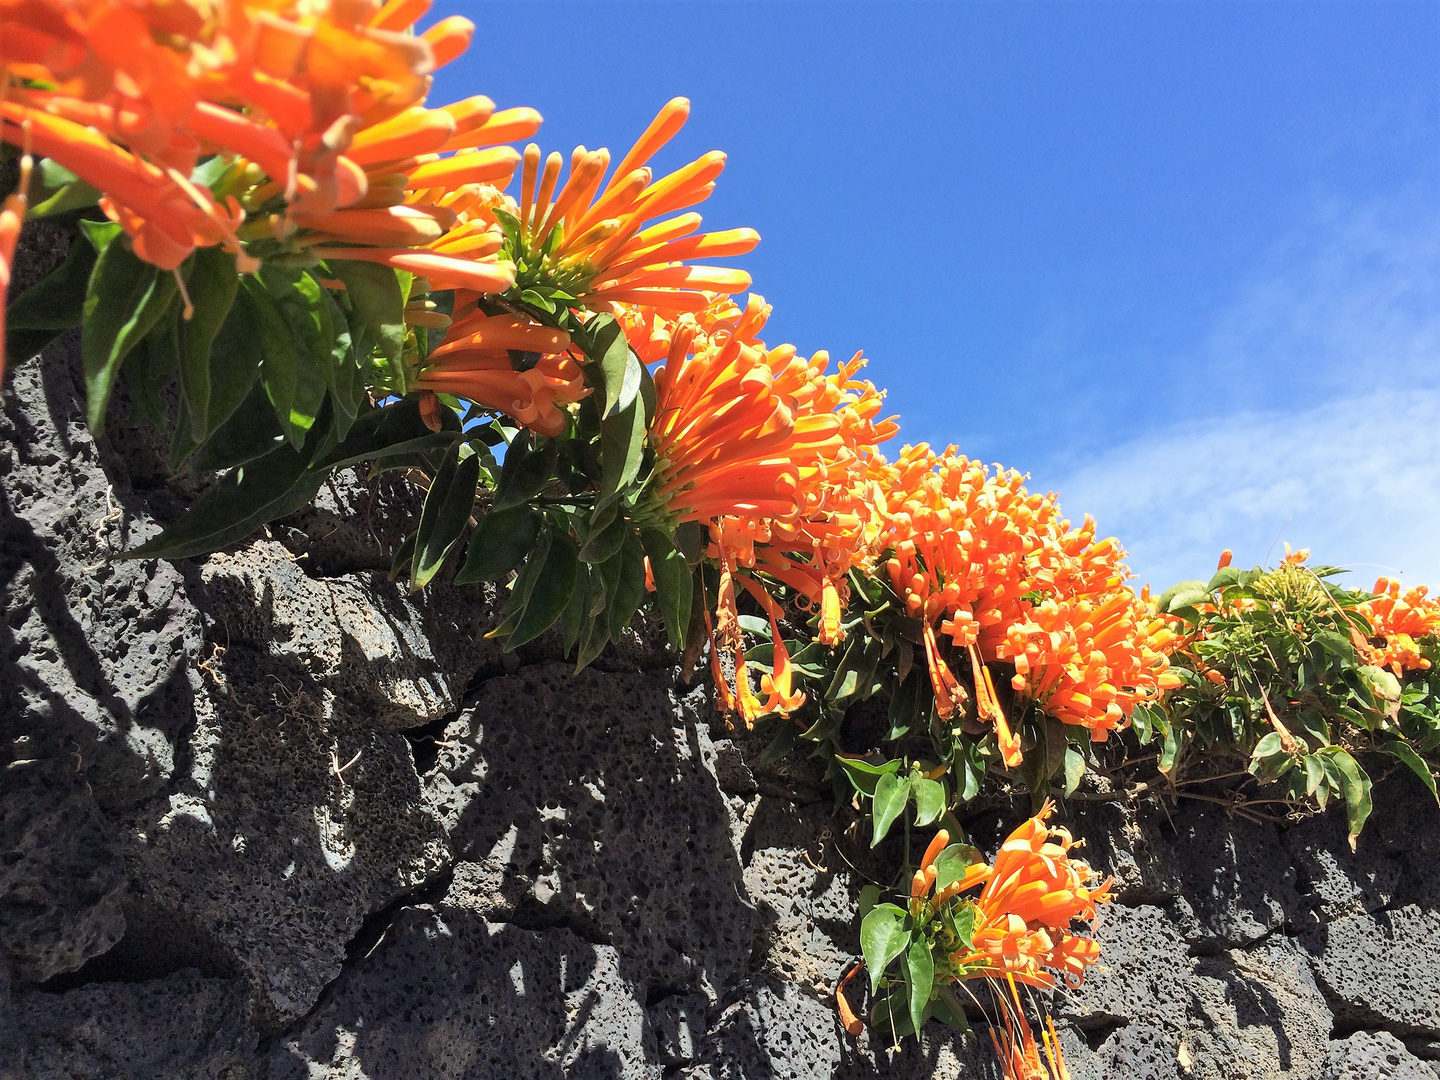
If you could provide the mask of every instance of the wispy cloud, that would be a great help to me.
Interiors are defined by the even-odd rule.
[[[1135,573],[1158,586],[1208,574],[1222,548],[1234,548],[1237,562],[1250,566],[1282,551],[1281,542],[1312,548],[1317,561],[1355,566],[1358,583],[1384,572],[1440,584],[1440,214],[1407,198],[1345,214],[1331,208],[1316,217],[1313,229],[1282,241],[1217,319],[1190,359],[1219,385],[1196,387],[1196,420],[1157,429],[1125,419],[1134,434],[1082,464],[1042,470],[1035,484],[1056,489],[1072,517],[1088,511],[1130,550]]]
[[[1403,394],[1381,391],[1294,413],[1256,412],[1215,422],[1198,423],[1120,446],[1058,481],[1063,505],[1073,515],[1091,512],[1105,533],[1119,536],[1130,551],[1134,572],[1161,588],[1183,579],[1207,576],[1223,548],[1234,548],[1237,564],[1254,565],[1283,550],[1281,542],[1313,549],[1315,560],[1355,567],[1359,578],[1402,572],[1407,580],[1440,582],[1440,391]]]

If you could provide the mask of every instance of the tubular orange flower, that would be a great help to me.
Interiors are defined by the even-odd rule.
[[[947,720],[964,693],[941,653],[932,624],[968,653],[979,717],[995,726],[1003,760],[1012,767],[1021,761],[1021,746],[995,690],[989,663],[1008,660],[1016,668],[1010,687],[1064,722],[1087,727],[1098,742],[1126,722],[1136,703],[1156,697],[1175,681],[1167,675],[1169,646],[1175,637],[1123,583],[1128,575],[1115,540],[1096,540],[1093,520],[1074,530],[1060,515],[1054,496],[1028,493],[1018,472],[992,472],[949,449],[939,456],[925,445],[904,448],[890,472],[882,544],[894,551],[886,566],[892,588],[905,601],[906,613],[923,621],[927,663],[939,715]]]
[[[1373,590],[1375,597],[1358,605],[1357,611],[1365,617],[1372,627],[1373,637],[1382,643],[1373,662],[1378,666],[1389,667],[1397,677],[1402,677],[1407,671],[1428,670],[1433,664],[1421,651],[1420,641],[1440,634],[1440,603],[1428,596],[1428,587],[1420,586],[1402,591],[1399,583],[1382,576],[1376,582]]]
[[[634,304],[664,313],[699,312],[711,303],[706,293],[736,293],[750,286],[749,274],[722,267],[684,264],[694,258],[723,258],[748,253],[760,239],[750,228],[690,236],[702,221],[697,213],[682,214],[646,227],[646,223],[704,201],[724,166],[725,156],[715,150],[657,181],[647,163],[680,130],[689,114],[689,101],[676,97],[664,107],[605,182],[610,156],[608,150],[574,150],[568,179],[561,185],[562,157],[554,152],[542,164],[539,146],[528,146],[523,159],[520,195],[513,215],[519,227],[508,253],[520,268],[519,283],[522,287],[538,285],[562,289],[592,307],[616,303]]]
[[[1098,943],[1074,934],[1069,928],[1074,919],[1094,920],[1097,904],[1109,900],[1110,879],[1094,888],[1089,887],[1095,876],[1087,865],[1068,857],[1074,842],[1068,830],[1046,826],[1054,805],[1048,799],[1039,813],[1014,830],[1001,847],[987,881],[976,903],[977,915],[972,951],[958,953],[952,958],[972,979],[999,975],[1042,988],[1054,987],[1055,979],[1042,967],[1063,971],[1072,987],[1081,984],[1085,969],[1099,958]]]
[[[579,400],[588,392],[579,366],[567,354],[570,342],[568,334],[512,315],[490,316],[476,310],[452,322],[440,345],[433,350],[414,384],[414,388],[454,394],[503,413],[540,434],[554,436],[563,432],[567,421],[562,406]],[[538,360],[526,370],[517,370],[510,358],[510,350],[538,355]]]
[[[757,337],[770,311],[761,298],[752,296],[743,312],[727,299],[715,298],[698,314],[665,321],[622,307],[620,321],[645,358],[664,357],[655,375],[656,413],[649,435],[657,460],[650,502],[671,521],[697,521],[710,527],[710,557],[729,567],[771,616],[779,617],[755,574],[763,574],[793,589],[805,606],[822,609],[822,636],[838,639],[840,585],[867,542],[878,534],[873,492],[856,493],[857,477],[868,483],[873,444],[894,430],[891,422],[874,423],[881,401],[873,386],[852,379],[859,359],[827,376],[828,355],[820,353],[805,362],[790,345],[770,349]],[[788,660],[781,645],[763,711],[790,712],[804,698],[790,693]],[[728,634],[734,619],[733,590],[721,589],[719,633],[723,647],[738,649],[738,638]],[[737,680],[735,699],[748,722],[746,686]]]

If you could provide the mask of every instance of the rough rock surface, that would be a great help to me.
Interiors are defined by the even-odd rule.
[[[166,475],[156,439],[117,423],[112,442],[93,440],[82,422],[74,341],[58,341],[43,359],[14,366],[0,405],[0,742],[0,1078],[389,1080],[408,1077],[802,1078],[998,1076],[986,1035],[957,1037],[935,1024],[897,1053],[876,1033],[847,1037],[834,1013],[833,986],[855,957],[859,889],[894,863],[895,849],[869,850],[852,814],[804,760],[762,763],[763,739],[728,731],[643,627],[577,678],[545,637],[509,655],[482,638],[494,622],[486,593],[439,584],[412,598],[383,573],[415,502],[404,485],[339,477],[310,509],[227,551],[196,562],[105,562],[180,513],[200,481]],[[1440,810],[1403,774],[1376,786],[1376,815],[1354,853],[1333,814],[1284,828],[1237,819],[1196,800],[1162,807],[1076,801],[1061,811],[1118,890],[1100,925],[1103,967],[1053,1001],[1074,1078],[1433,1078],[1440,1054]],[[1006,801],[970,807],[966,830],[989,853],[1023,811]]]

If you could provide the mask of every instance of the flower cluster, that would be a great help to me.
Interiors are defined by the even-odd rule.
[[[709,554],[721,568],[715,636],[734,657],[737,684],[733,697],[718,664],[719,648],[711,650],[723,705],[750,724],[764,712],[791,713],[805,698],[792,690],[789,661],[778,629],[779,609],[758,574],[788,586],[806,608],[820,611],[820,640],[833,644],[839,640],[839,620],[848,570],[864,563],[860,551],[878,536],[879,491],[873,476],[879,445],[897,430],[893,420],[877,420],[884,401],[872,383],[855,377],[864,361],[857,355],[831,375],[824,351],[805,359],[790,344],[769,348],[758,338],[771,309],[753,294],[744,309],[715,297],[703,311],[666,321],[644,311],[625,311],[623,324],[641,358],[662,358],[655,375],[656,415],[649,435],[658,460],[652,498],[677,522],[701,522],[709,531]],[[771,620],[775,670],[761,680],[765,703],[755,698],[747,676],[736,606],[736,587],[749,591]]]
[[[1014,666],[1011,688],[1063,722],[1088,728],[1097,742],[1124,723],[1137,703],[1155,698],[1174,682],[1165,656],[1174,636],[1124,583],[1129,575],[1115,539],[1097,540],[1091,518],[1075,529],[1061,516],[1054,496],[1028,493],[1018,472],[991,470],[948,449],[942,455],[923,445],[904,448],[892,472],[882,544],[893,551],[885,566],[888,579],[911,617],[921,620],[928,668],[940,717],[949,718],[965,693],[940,652],[936,629],[970,657],[979,716],[994,722],[1003,758],[1011,766],[1019,761],[1020,745],[997,698],[988,664],[1005,660]]]
[[[1429,670],[1433,663],[1422,652],[1420,641],[1440,634],[1440,601],[1429,597],[1427,586],[1418,586],[1402,591],[1398,582],[1382,577],[1376,581],[1373,591],[1375,597],[1358,605],[1357,610],[1369,623],[1377,643],[1374,650],[1376,666],[1389,667],[1398,678],[1409,671]]]

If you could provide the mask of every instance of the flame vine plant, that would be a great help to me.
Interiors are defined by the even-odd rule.
[[[456,583],[495,582],[503,601],[498,635],[513,649],[551,631],[584,668],[648,609],[691,664],[707,653],[720,711],[769,732],[772,757],[804,745],[823,759],[840,795],[868,804],[872,838],[944,824],[919,866],[898,870],[893,904],[871,889],[861,933],[878,1028],[896,1038],[933,1016],[963,1024],[967,1001],[985,1012],[1008,1076],[1065,1075],[1052,1027],[1034,1039],[1024,994],[1095,962],[1099,944],[1075,931],[1107,896],[1047,818],[1050,794],[1071,797],[1089,769],[1135,767],[1140,744],[1156,742],[1160,782],[1177,791],[1210,762],[1237,757],[1255,784],[1279,785],[1287,808],[1343,797],[1357,833],[1370,806],[1362,757],[1375,751],[1411,768],[1432,788],[1440,719],[1434,670],[1440,609],[1424,592],[1382,580],[1372,593],[1349,592],[1299,561],[1184,584],[1155,599],[1131,588],[1120,544],[1062,516],[1055,495],[1028,492],[1021,475],[923,445],[881,452],[899,431],[859,354],[842,362],[764,340],[770,308],[731,261],[759,243],[753,229],[703,230],[699,212],[726,165],[718,150],[666,172],[654,164],[689,116],[685,99],[669,101],[617,162],[606,149],[541,153],[538,112],[476,96],[430,104],[431,73],[465,53],[475,26],[455,15],[420,30],[431,0],[0,0],[0,140],[15,187],[0,207],[4,358],[24,364],[61,333],[78,327],[90,429],[99,437],[121,384],[135,412],[169,431],[171,468],[219,477],[168,529],[118,557],[184,559],[229,546],[309,502],[332,471],[362,463],[419,478],[426,498],[392,571],[420,590],[451,563]],[[1004,844],[992,868],[964,843],[954,810],[994,779],[1030,790],[1037,815]],[[64,261],[17,296],[7,290],[21,229],[47,219],[75,235]],[[845,719],[878,715],[882,735],[856,746]]]

